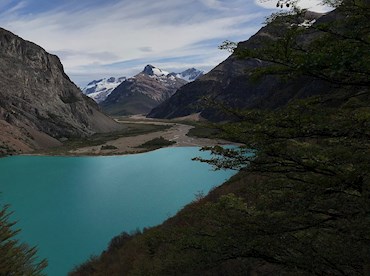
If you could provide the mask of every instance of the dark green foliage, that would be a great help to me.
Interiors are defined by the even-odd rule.
[[[271,74],[278,74],[287,79],[303,75],[313,77],[340,86],[350,85],[360,87],[365,87],[370,85],[370,35],[370,23],[368,19],[370,15],[369,4],[364,0],[347,0],[333,12],[327,16],[323,17],[311,26],[303,24],[306,11],[297,11],[273,16],[269,21],[279,27],[280,37],[273,40],[265,37],[264,47],[254,49],[238,48],[236,54],[243,58],[256,58],[272,63],[270,67],[259,69],[258,75]]]
[[[249,161],[249,172],[265,177],[264,181],[249,184],[246,192],[259,198],[252,204],[232,196],[228,201],[238,200],[240,206],[244,205],[242,213],[239,206],[223,217],[220,211],[212,211],[218,205],[210,204],[206,209],[210,210],[204,216],[209,218],[216,216],[207,225],[215,225],[209,232],[222,231],[219,227],[230,227],[227,221],[230,217],[237,221],[239,228],[234,228],[232,243],[233,250],[225,249],[225,255],[235,251],[236,256],[258,257],[268,262],[284,266],[287,271],[292,273],[296,270],[308,274],[360,275],[366,268],[370,245],[370,235],[366,229],[370,229],[370,145],[369,141],[370,129],[370,111],[368,107],[346,108],[323,108],[315,101],[309,102],[293,103],[286,108],[273,112],[250,111],[245,113],[245,120],[239,123],[225,125],[223,129],[233,137],[243,138],[247,147],[257,148],[257,158],[248,158],[237,154],[226,162],[220,159],[206,161],[218,166],[232,167]],[[222,153],[221,148],[216,148],[215,153]],[[368,104],[369,98],[361,98]],[[230,152],[225,152],[227,157],[231,156]],[[240,234],[235,232],[240,228]]]
[[[125,232],[124,232],[119,235],[113,238],[110,242],[108,247],[108,251],[111,251],[116,250],[120,248],[132,238],[132,235],[129,234]]]
[[[170,146],[176,143],[175,141],[170,141],[166,139],[161,136],[156,138],[155,138],[142,144],[143,145],[138,146],[138,148],[144,148],[152,150],[157,149],[164,147]]]
[[[212,139],[221,137],[222,132],[217,128],[219,127],[214,127],[205,124],[203,125],[198,124],[188,132],[187,136],[193,137],[208,138]]]
[[[16,154],[16,150],[15,150],[8,145],[4,143],[0,143],[0,157],[14,154],[15,152]]]
[[[97,269],[93,275],[115,274],[134,275],[370,275],[370,151],[369,16],[370,9],[366,1],[345,1],[339,9],[317,25],[307,29],[298,25],[294,15],[277,19],[285,35],[260,47],[240,54],[243,58],[254,57],[271,62],[272,67],[261,68],[257,74],[281,74],[288,80],[307,75],[333,84],[335,89],[304,100],[291,100],[289,104],[274,110],[230,110],[239,122],[217,125],[225,138],[245,143],[243,151],[224,150],[220,147],[212,148],[216,158],[202,161],[212,164],[217,168],[243,168],[237,176],[212,192],[207,196],[192,203],[162,225],[135,236],[108,256],[103,254],[94,264]],[[255,156],[246,155],[247,149],[254,149]],[[311,34],[307,40],[302,39],[302,32]]]
[[[102,145],[101,148],[101,150],[112,150],[117,149],[117,147],[113,145]]]
[[[21,275],[30,276],[43,275],[42,270],[46,267],[47,263],[46,260],[38,261],[36,255],[36,247],[30,248],[25,244],[21,244],[15,237],[20,230],[13,230],[15,223],[9,222],[9,216],[12,214],[8,212],[8,206],[6,206],[0,210],[0,275]]]

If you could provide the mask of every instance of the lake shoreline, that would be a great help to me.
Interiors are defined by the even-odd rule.
[[[242,144],[215,138],[213,139],[188,136],[189,131],[195,126],[182,123],[167,121],[165,122],[142,119],[136,120],[129,119],[123,120],[116,120],[123,124],[132,124],[138,126],[144,126],[150,124],[160,126],[167,126],[168,128],[148,133],[130,136],[123,135],[120,137],[103,141],[97,145],[85,146],[82,142],[82,145],[72,148],[57,147],[44,150],[20,154],[20,155],[39,156],[70,156],[74,157],[93,156],[116,156],[136,154],[149,152],[164,147],[200,147],[222,145],[228,145],[241,146]],[[162,145],[152,148],[146,147],[142,145],[157,138],[161,138],[175,144],[169,146],[167,145]]]
[[[129,232],[158,225],[172,216],[193,200],[198,191],[209,192],[213,187],[218,186],[236,173],[232,171],[213,171],[208,164],[192,161],[192,157],[210,158],[210,152],[200,152],[199,148],[169,147],[142,154],[124,156],[97,158],[56,157],[52,156],[17,156],[0,160],[2,171],[0,178],[0,188],[4,202],[11,204],[13,213],[12,217],[17,223],[17,228],[21,229],[18,239],[38,248],[38,256],[48,259],[49,265],[45,272],[49,275],[58,276],[66,275],[76,265],[81,263],[92,255],[97,255],[107,248],[112,238],[124,232]]]

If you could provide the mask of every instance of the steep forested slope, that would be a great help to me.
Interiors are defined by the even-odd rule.
[[[318,80],[309,76],[303,76],[294,80],[287,81],[272,74],[266,74],[260,75],[258,79],[251,76],[251,72],[271,66],[271,62],[261,59],[257,57],[241,58],[237,53],[246,49],[259,49],[264,45],[272,42],[284,37],[287,31],[287,27],[285,23],[281,22],[275,22],[264,27],[246,41],[239,43],[236,52],[208,73],[197,80],[182,87],[168,100],[150,112],[147,117],[160,118],[174,118],[200,112],[202,117],[212,121],[220,121],[230,118],[230,116],[218,108],[215,103],[221,104],[229,108],[267,108],[272,109],[284,105],[292,99],[308,97],[326,90],[332,89],[329,84],[322,80]],[[302,24],[307,21],[310,22],[320,18],[322,14],[308,12],[296,19],[295,24]],[[308,32],[305,39],[311,39]]]
[[[266,44],[261,48],[239,52],[239,57],[267,60],[275,66],[253,72],[256,74],[288,75],[290,81],[294,81],[307,75],[334,85],[335,89],[303,99],[292,100],[287,104],[273,110],[256,109],[231,110],[240,119],[236,123],[218,124],[214,126],[223,131],[224,137],[245,143],[245,148],[238,151],[213,148],[214,153],[219,154],[221,159],[207,160],[218,168],[236,168],[242,170],[235,177],[202,199],[198,199],[161,225],[133,235],[123,234],[113,239],[107,251],[76,269],[72,275],[314,275],[367,275],[370,271],[368,259],[370,247],[370,101],[369,65],[370,39],[369,26],[370,7],[367,1],[346,1],[318,25],[307,28],[294,24],[295,16],[290,15],[276,18],[274,22],[285,23],[289,30],[284,37]],[[314,36],[302,44],[297,44],[308,31]],[[246,155],[244,150],[253,148],[255,156]]]

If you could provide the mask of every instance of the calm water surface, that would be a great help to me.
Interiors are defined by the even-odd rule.
[[[110,239],[124,231],[130,232],[136,229],[158,224],[174,214],[182,207],[193,200],[196,193],[200,191],[206,193],[213,187],[219,185],[232,176],[235,171],[213,171],[209,165],[190,160],[197,156],[207,157],[208,153],[200,152],[195,148],[167,148],[143,154],[106,157],[53,157],[19,156],[0,159],[0,204],[9,203],[14,214],[11,219],[18,220],[17,227],[23,229],[18,238],[38,247],[39,256],[48,259],[49,265],[45,273],[51,276],[65,275],[76,265],[84,261],[91,255],[98,254],[105,249]]]

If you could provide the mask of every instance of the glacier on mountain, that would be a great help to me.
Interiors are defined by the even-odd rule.
[[[144,74],[160,82],[164,85],[169,87],[174,85],[177,79],[181,79],[187,82],[193,81],[202,76],[204,72],[194,68],[190,68],[180,73],[170,72],[161,69],[150,64],[148,64],[140,74]],[[85,87],[82,90],[83,93],[93,99],[98,103],[101,103],[106,100],[113,90],[119,86],[123,81],[128,81],[133,78],[126,79],[128,78],[124,77],[117,78],[111,77],[92,81]]]
[[[89,83],[86,87],[82,89],[83,94],[84,94],[95,100],[98,103],[103,102],[117,86],[127,79],[125,78],[127,77],[120,77],[118,78],[112,77],[108,78],[104,78],[99,80],[95,80]]]

